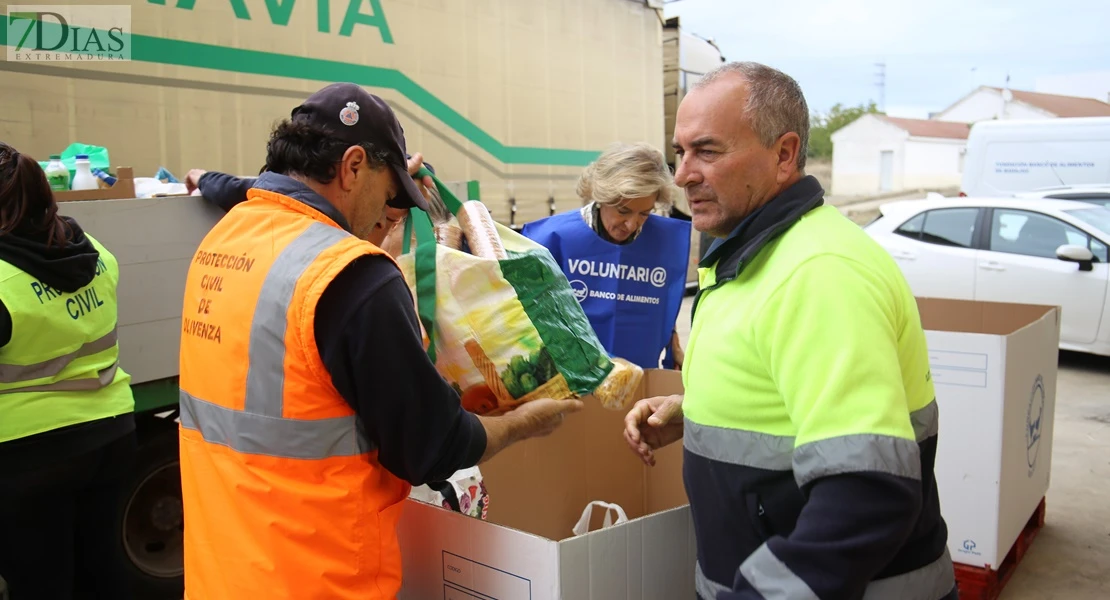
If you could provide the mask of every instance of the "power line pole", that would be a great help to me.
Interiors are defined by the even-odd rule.
[[[879,112],[885,112],[885,76],[886,66],[885,62],[880,62],[873,65],[878,68],[878,72],[876,74],[876,82],[879,92]]]

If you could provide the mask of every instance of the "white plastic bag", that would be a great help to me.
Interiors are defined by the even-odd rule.
[[[584,510],[579,520],[572,530],[575,536],[581,536],[588,533],[594,507],[596,506],[605,510],[605,514],[602,529],[628,522],[628,518],[624,510],[618,504],[599,501],[593,501],[588,504]],[[612,520],[615,513],[616,521]]]
[[[167,183],[155,178],[134,177],[135,194],[137,198],[147,198],[152,197],[157,194],[176,195],[186,195],[188,191],[184,183]]]

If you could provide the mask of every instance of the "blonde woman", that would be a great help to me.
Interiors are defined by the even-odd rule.
[[[653,214],[670,209],[676,190],[663,153],[647,143],[615,144],[599,156],[581,175],[576,188],[584,207],[528,224],[523,229],[524,235],[548,248],[563,270],[600,340],[611,354],[646,368],[659,368],[662,353],[665,368],[681,368],[683,352],[674,328],[684,292],[690,245],[690,223]]]

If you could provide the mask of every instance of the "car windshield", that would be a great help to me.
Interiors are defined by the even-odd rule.
[[[1110,234],[1110,209],[1099,207],[1091,207],[1093,208],[1071,209],[1064,210],[1064,212],[1088,224],[1105,233]]]

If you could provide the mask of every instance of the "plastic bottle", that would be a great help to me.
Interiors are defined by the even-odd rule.
[[[50,155],[50,161],[44,170],[51,190],[56,191],[65,191],[70,189],[70,175],[68,170],[61,161],[60,155]]]
[[[71,187],[72,190],[94,190],[98,189],[98,178],[92,174],[88,155],[82,154],[78,154],[75,158],[75,166],[76,170]]]

